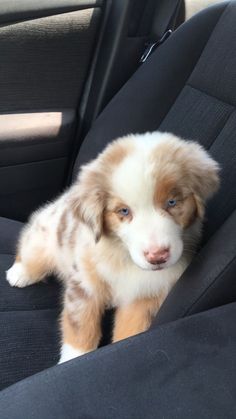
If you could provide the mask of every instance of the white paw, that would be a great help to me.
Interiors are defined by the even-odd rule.
[[[13,264],[13,265],[10,269],[6,271],[6,278],[9,283],[11,286],[20,287],[24,287],[31,284],[32,282],[33,281],[28,278],[27,277],[23,264],[19,262],[17,262]]]
[[[60,359],[58,363],[59,364],[63,363],[77,357],[82,355],[86,353],[86,351],[81,351],[83,350],[76,349],[69,344],[63,344],[61,350],[61,355]]]

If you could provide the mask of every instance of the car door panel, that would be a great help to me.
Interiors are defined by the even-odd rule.
[[[1,54],[0,87],[1,94],[0,103],[0,112],[8,112],[31,109],[44,109],[76,107],[78,99],[88,68],[99,19],[99,11],[95,9],[84,10],[11,24],[0,28],[0,48]]]
[[[7,22],[0,27],[0,52],[1,58],[0,75],[0,215],[23,220],[38,205],[56,194],[62,189],[76,125],[76,110],[81,99],[101,19],[101,9],[96,6],[102,2],[88,1],[61,2],[51,1],[41,3],[38,11],[34,1],[19,2],[14,10],[14,2],[3,2],[0,6],[0,21],[4,15]],[[49,16],[37,17],[39,13],[57,13]],[[65,13],[61,12],[76,7],[80,9]],[[13,21],[13,10],[15,19],[22,19],[19,21]],[[28,12],[24,14],[24,6]],[[20,195],[25,195],[25,201]]]
[[[54,112],[45,112],[17,113],[0,115],[0,189],[2,198],[0,204],[1,211],[9,217],[25,218],[25,207],[31,211],[38,205],[38,200],[45,201],[49,199],[55,191],[60,190],[66,170],[70,145],[72,141],[75,128],[75,110],[66,109],[66,110]],[[24,204],[20,192],[24,195],[32,198],[26,206]],[[16,205],[17,200],[20,204]]]

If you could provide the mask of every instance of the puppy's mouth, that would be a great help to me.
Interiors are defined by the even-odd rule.
[[[151,268],[152,271],[162,270],[166,267],[165,266],[164,264],[155,264],[157,265],[152,265]]]
[[[167,269],[174,265],[176,263],[171,263],[168,259],[168,261],[162,263],[156,264],[149,264],[149,265],[147,269],[151,271],[158,271],[162,270]]]
[[[149,271],[159,271],[164,269],[167,268],[166,263],[161,263],[163,264],[151,264],[144,266],[137,265],[140,267],[144,270]]]

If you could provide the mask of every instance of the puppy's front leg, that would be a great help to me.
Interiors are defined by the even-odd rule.
[[[113,343],[118,341],[129,337],[145,331],[150,327],[153,318],[156,314],[165,298],[164,296],[161,296],[153,298],[145,298],[137,300],[130,304],[117,309],[115,317],[115,324],[113,334]]]
[[[99,343],[101,336],[101,319],[104,309],[102,302],[86,293],[76,281],[68,285],[65,295],[65,304],[61,319],[62,339],[61,357],[59,363],[61,363],[96,349]]]

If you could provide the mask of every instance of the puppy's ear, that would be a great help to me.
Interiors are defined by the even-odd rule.
[[[209,153],[203,149],[198,143],[189,142],[189,157],[187,160],[187,165],[188,167],[186,175],[188,176],[192,191],[195,199],[199,217],[203,219],[204,213],[204,209],[206,200],[210,198],[218,189],[220,184],[219,173],[220,168],[218,164],[214,159],[210,157]]]
[[[90,227],[94,235],[95,241],[99,241],[103,232],[103,213],[105,208],[106,198],[105,182],[103,173],[97,168],[97,162],[93,160],[93,162],[83,166],[76,183],[73,187],[70,199],[70,204],[72,207],[74,215]]]

